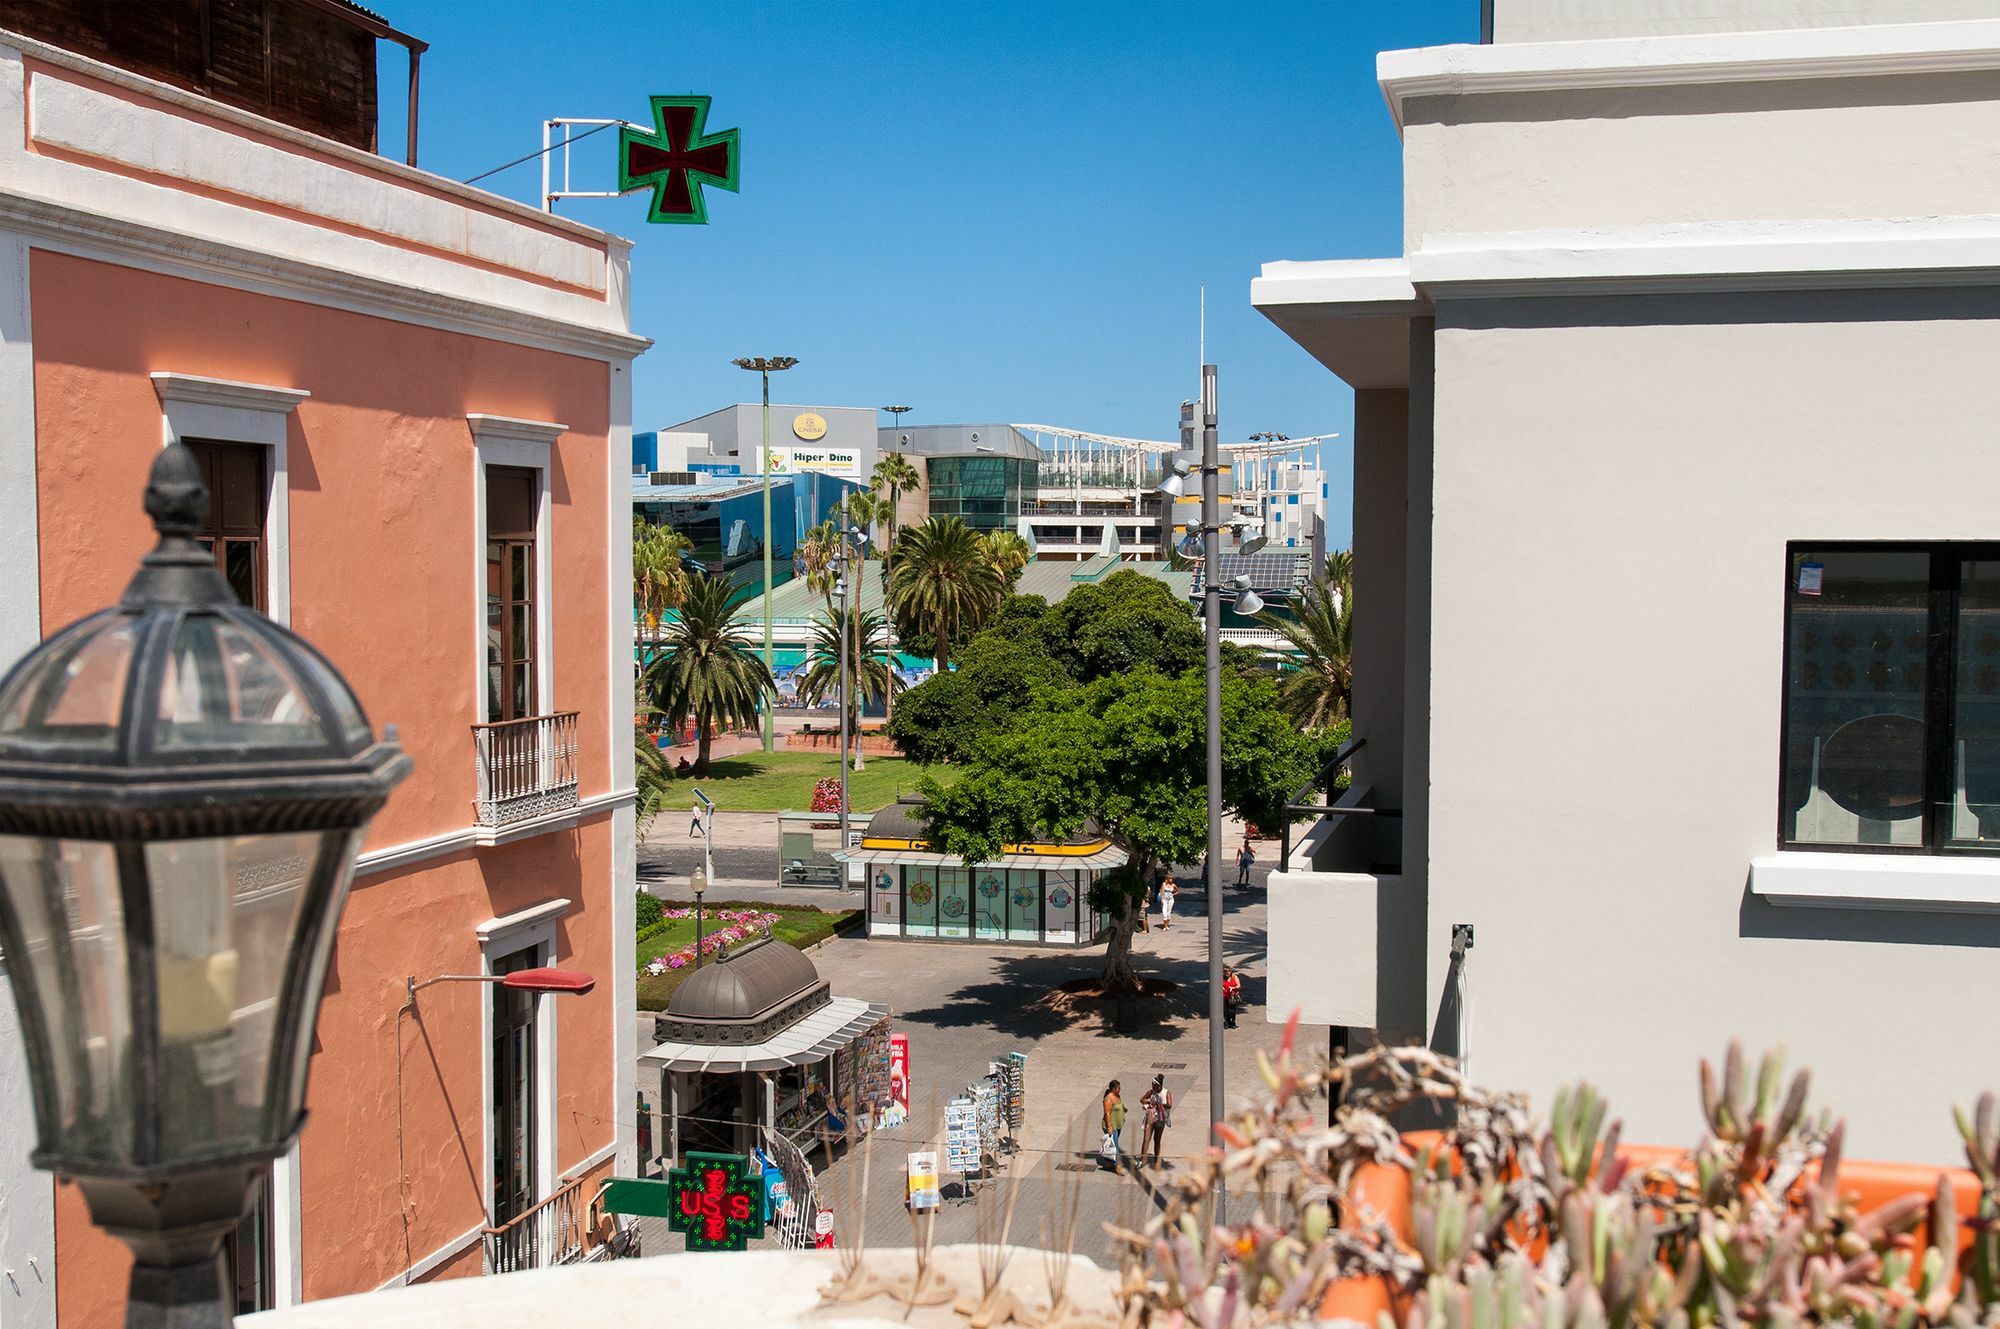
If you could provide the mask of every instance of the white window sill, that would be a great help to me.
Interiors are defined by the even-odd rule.
[[[2000,859],[1965,856],[1901,855],[1858,853],[1782,852],[1752,860],[1750,891],[1773,905],[1981,913],[2000,912]]]

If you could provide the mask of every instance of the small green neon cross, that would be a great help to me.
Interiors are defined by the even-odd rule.
[[[619,172],[621,193],[652,188],[648,222],[704,224],[708,221],[703,186],[710,183],[733,192],[738,190],[740,163],[739,129],[732,129],[711,135],[703,132],[711,98],[707,96],[654,96],[650,98],[656,128],[650,132],[627,125],[620,128]]]

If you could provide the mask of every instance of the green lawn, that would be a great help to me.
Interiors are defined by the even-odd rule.
[[[860,925],[860,910],[827,911],[809,907],[773,907],[745,902],[714,902],[706,908],[705,936],[724,925],[715,919],[715,912],[751,909],[776,913],[779,921],[771,929],[775,938],[803,949],[837,933]],[[653,959],[691,944],[694,939],[694,919],[669,919],[667,929],[638,943],[636,962],[641,967]],[[664,1010],[673,991],[695,970],[691,966],[654,977],[641,972],[637,980],[637,1005],[642,1010]]]
[[[765,812],[809,810],[813,786],[818,779],[839,776],[839,761],[837,752],[780,751],[770,753],[754,752],[713,760],[706,774],[677,777],[677,785],[696,785],[724,811]],[[904,758],[868,757],[864,771],[849,773],[849,804],[854,811],[873,811],[894,802],[900,794],[914,792],[919,778],[928,773],[948,782],[957,775],[952,767],[927,768]]]

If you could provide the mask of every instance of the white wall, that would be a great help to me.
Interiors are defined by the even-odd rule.
[[[32,361],[27,245],[21,237],[0,230],[0,559],[12,575],[0,580],[0,674],[40,641]],[[27,1157],[36,1144],[32,1096],[20,1027],[4,960],[0,960],[0,1325],[10,1329],[52,1329],[55,1323],[53,1181],[29,1165]]]
[[[1917,217],[1989,214],[2000,205],[2000,73],[1981,71],[1808,81],[1787,79],[1683,86],[1598,88],[1413,98],[1405,104],[1406,243],[1412,253],[1451,232],[1477,233],[1698,222]]]
[[[1945,21],[2000,17],[2000,0],[1494,0],[1494,40],[1500,43],[1585,40],[1612,37],[1633,37]]]
[[[1739,1034],[1752,1049],[1781,1042],[1815,1071],[1815,1098],[1850,1115],[1850,1149],[1859,1156],[1946,1161],[1959,1153],[1949,1109],[2000,1083],[2000,1038],[1984,1011],[2000,971],[2000,920],[1992,916],[1774,908],[1746,891],[1751,860],[1776,848],[1785,541],[1800,539],[1999,539],[2000,290],[1930,290],[1487,301],[1439,307],[1429,718],[1429,1010],[1438,1012],[1451,923],[1476,923],[1472,1044],[1479,1079],[1548,1097],[1560,1082],[1586,1076],[1608,1091],[1633,1140],[1685,1143],[1697,1130],[1694,1064]]]

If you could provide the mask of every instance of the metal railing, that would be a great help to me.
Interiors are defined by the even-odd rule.
[[[1288,871],[1292,848],[1293,822],[1296,813],[1317,813],[1323,816],[1340,816],[1361,815],[1400,818],[1403,813],[1398,809],[1386,809],[1363,805],[1333,806],[1330,801],[1314,804],[1303,801],[1316,789],[1329,788],[1337,772],[1351,762],[1353,755],[1365,746],[1366,738],[1355,738],[1340,748],[1321,769],[1312,781],[1295,791],[1285,806],[1281,836],[1281,854],[1278,871]]]
[[[489,1269],[494,1274],[581,1262],[586,1253],[584,1240],[585,1178],[580,1177],[563,1184],[545,1200],[507,1222],[483,1229]]]
[[[577,804],[577,712],[572,711],[472,726],[476,744],[478,775],[477,821],[482,826],[503,826],[564,810]]]

